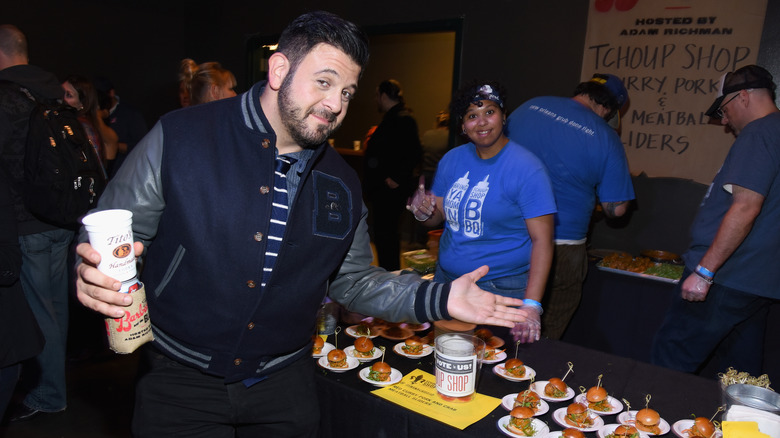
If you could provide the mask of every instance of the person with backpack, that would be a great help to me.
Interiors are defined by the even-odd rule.
[[[24,202],[25,183],[24,162],[30,115],[37,107],[37,101],[51,101],[62,98],[63,92],[59,81],[54,75],[28,63],[27,38],[16,26],[0,25],[0,125],[0,164],[10,176],[13,204],[22,254],[21,281],[24,293],[45,336],[45,346],[30,368],[36,375],[25,374],[34,383],[27,391],[21,406],[10,409],[10,421],[17,421],[31,418],[40,413],[60,412],[66,408],[66,381],[65,368],[68,325],[68,251],[75,232],[62,224],[48,223],[30,212]],[[19,385],[25,389],[26,378]]]

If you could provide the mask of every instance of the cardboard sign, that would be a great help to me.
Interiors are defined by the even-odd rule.
[[[680,177],[709,185],[724,159],[735,138],[703,114],[716,98],[718,81],[723,74],[748,64],[756,64],[767,0],[745,0],[737,2],[726,0],[663,0],[653,1],[619,0],[611,1],[591,0],[581,74],[581,80],[589,80],[594,73],[610,73],[622,78],[629,95],[629,102],[621,121],[621,135],[632,174],[637,175],[643,172],[652,177]]]

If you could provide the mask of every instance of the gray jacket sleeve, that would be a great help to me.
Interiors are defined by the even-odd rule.
[[[126,209],[133,212],[133,224],[134,240],[143,242],[146,248],[156,235],[160,217],[165,207],[160,175],[163,147],[163,130],[159,121],[134,149],[119,169],[116,175],[110,182],[99,200],[97,208],[90,212],[112,209]],[[89,239],[82,226],[79,239],[82,243]]]
[[[361,218],[349,251],[343,262],[335,279],[330,283],[329,294],[330,298],[345,306],[348,310],[374,316],[394,322],[406,321],[416,323],[445,319],[450,319],[447,309],[447,301],[451,285],[425,281],[415,274],[400,274],[396,272],[388,272],[381,268],[369,265],[373,259],[366,220],[367,210],[363,204]]]

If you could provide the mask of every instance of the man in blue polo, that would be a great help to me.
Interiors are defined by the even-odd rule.
[[[595,74],[591,79],[578,85],[572,98],[547,96],[534,98],[524,103],[511,114],[507,121],[508,134],[511,139],[532,152],[545,164],[552,184],[558,211],[555,217],[555,250],[553,263],[543,301],[542,336],[554,339],[560,339],[579,304],[587,268],[586,238],[590,220],[597,199],[608,218],[622,216],[627,210],[630,200],[634,199],[633,187],[622,142],[612,126],[619,120],[619,111],[627,104],[628,94],[620,79],[610,74]]]

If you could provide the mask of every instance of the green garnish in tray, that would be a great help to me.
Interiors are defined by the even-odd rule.
[[[680,279],[683,273],[684,265],[676,265],[665,263],[661,263],[655,265],[648,268],[644,273],[645,274],[672,279]]]

